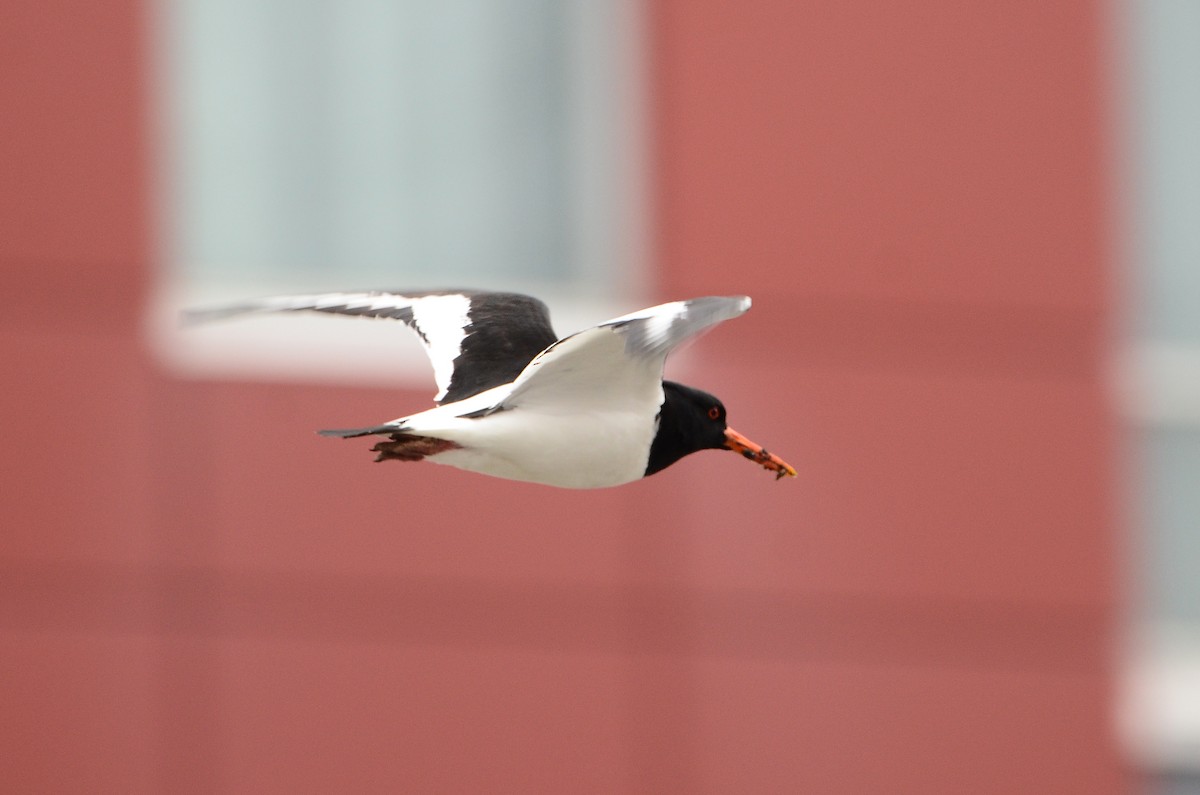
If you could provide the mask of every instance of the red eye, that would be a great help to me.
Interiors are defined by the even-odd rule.
[[[709,409],[707,413],[709,418],[714,421],[719,419],[720,415],[720,411],[718,407],[714,406]]]

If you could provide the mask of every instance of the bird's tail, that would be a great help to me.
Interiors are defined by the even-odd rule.
[[[417,435],[404,431],[402,423],[393,423],[365,428],[325,430],[318,431],[319,435],[341,438],[353,438],[371,435],[382,435],[390,437],[388,440],[380,441],[371,449],[378,454],[376,462],[387,460],[419,461],[428,456],[460,448],[458,443],[442,439]]]

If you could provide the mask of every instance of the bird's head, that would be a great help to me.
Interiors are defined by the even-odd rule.
[[[664,401],[660,410],[658,431],[652,445],[646,475],[652,474],[663,469],[691,453],[706,449],[726,449],[736,452],[775,473],[777,477],[796,476],[795,469],[779,458],[727,426],[725,406],[718,398],[704,391],[671,381],[663,381]]]

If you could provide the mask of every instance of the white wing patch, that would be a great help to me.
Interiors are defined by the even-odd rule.
[[[434,369],[435,380],[440,390],[434,400],[439,402],[445,397],[450,386],[454,371],[454,362],[461,353],[469,319],[470,299],[464,295],[440,295],[417,298],[412,303],[413,317]]]

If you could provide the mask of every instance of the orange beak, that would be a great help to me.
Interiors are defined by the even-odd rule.
[[[726,439],[725,447],[742,455],[746,458],[757,463],[766,469],[775,472],[777,480],[785,476],[796,477],[796,470],[784,461],[730,428],[727,428],[725,434]]]

